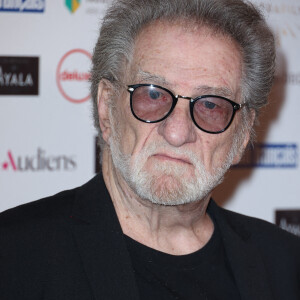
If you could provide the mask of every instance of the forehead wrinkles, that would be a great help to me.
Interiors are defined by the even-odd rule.
[[[187,60],[188,65],[184,65],[185,59],[180,54],[178,58],[175,53],[169,55],[169,61],[174,60],[174,64],[170,63],[166,67],[157,65],[154,70],[147,70],[147,66],[145,71],[150,71],[150,73],[143,71],[145,64],[151,66],[153,61],[155,61],[155,50],[159,58],[160,50],[165,55],[168,51],[168,45],[164,47],[160,40],[169,31],[177,44],[176,36],[184,35],[194,36],[197,44],[197,34],[199,34],[199,39],[205,40],[207,36],[218,40],[230,51],[221,52],[217,55],[220,62],[219,67],[223,60],[227,66],[224,72],[228,74],[229,78],[232,78],[231,64],[236,62],[236,55],[232,52],[234,47],[239,54],[240,64],[238,77],[237,87],[234,83],[234,91],[225,91],[224,87],[227,86],[227,79],[221,84],[223,76],[220,77],[220,85],[216,87],[214,78],[219,77],[218,73],[214,74],[214,68],[208,69],[213,72],[210,75],[212,83],[206,86],[200,86],[199,90],[203,90],[206,94],[212,87],[219,93],[218,88],[224,88],[220,91],[223,96],[237,99],[240,93],[242,70],[242,56],[239,45],[230,37],[220,32],[216,32],[210,28],[201,26],[196,26],[191,32],[187,32],[187,26],[182,28],[169,22],[161,22],[151,23],[139,33],[135,41],[132,54],[133,54],[130,66],[129,79],[131,83],[138,83],[137,80],[142,80],[146,83],[156,83],[160,85],[164,85],[173,89],[176,87],[177,82],[173,80],[169,81],[169,77],[165,78],[160,75],[165,73],[164,68],[169,66],[174,69],[179,63],[181,73],[186,70],[191,71],[197,76],[197,70],[202,70],[200,65],[200,69],[193,65],[193,59]],[[182,75],[187,78],[180,76],[180,82],[186,86],[190,85],[191,89],[198,89],[196,81],[192,86],[191,80],[186,82],[188,76]],[[204,66],[202,71],[206,73],[205,62],[204,60]],[[153,39],[153,52],[151,47]]]
[[[238,52],[242,53],[242,50],[239,44],[228,34],[219,29],[209,25],[190,19],[181,18],[176,20],[157,20],[145,25],[139,32],[136,36],[133,43],[132,48],[132,54],[131,59],[134,59],[139,48],[137,46],[144,37],[147,36],[147,42],[155,41],[155,39],[152,39],[154,32],[154,37],[156,32],[163,33],[172,32],[170,31],[177,32],[178,37],[189,35],[197,36],[202,39],[209,37],[219,39],[234,45],[238,51]]]

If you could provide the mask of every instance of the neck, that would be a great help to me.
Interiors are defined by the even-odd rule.
[[[167,206],[154,204],[137,196],[133,190],[129,187],[118,170],[114,167],[109,150],[104,148],[103,157],[102,169],[104,180],[111,197],[120,223],[124,234],[147,246],[163,252],[175,255],[182,255],[191,253],[196,251],[203,247],[209,240],[214,230],[213,223],[207,213],[207,206],[210,198],[210,194],[196,202],[182,205],[172,206]]]

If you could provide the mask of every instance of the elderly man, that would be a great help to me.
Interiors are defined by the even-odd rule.
[[[260,109],[265,103],[272,84],[275,51],[273,36],[259,13],[252,5],[240,0],[121,0],[115,2],[105,16],[93,58],[92,83],[95,123],[101,137],[102,157],[102,173],[83,186],[3,213],[0,218],[1,241],[0,248],[0,299],[236,299],[299,299],[300,242],[297,238],[263,221],[239,215],[220,208],[211,200],[211,194],[231,165],[238,163],[246,146],[253,135],[253,125]]]

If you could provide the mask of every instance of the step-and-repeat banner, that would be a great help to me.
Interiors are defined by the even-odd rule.
[[[96,133],[93,127],[88,79],[93,47],[96,41],[102,18],[111,0],[18,0],[0,0],[0,33],[1,37],[0,50],[0,211],[56,193],[82,184],[90,179],[98,169],[96,142]],[[276,80],[270,99],[270,104],[262,112],[255,145],[248,150],[239,166],[231,169],[221,186],[214,193],[215,200],[224,207],[245,214],[261,218],[278,224],[282,227],[300,236],[300,181],[299,158],[300,132],[300,0],[253,0],[257,5],[261,6],[276,37],[277,51],[277,65]]]

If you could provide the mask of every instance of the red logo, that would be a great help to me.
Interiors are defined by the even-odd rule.
[[[74,171],[77,167],[77,163],[73,155],[48,155],[46,151],[39,147],[34,154],[28,155],[13,155],[11,150],[7,151],[7,155],[5,160],[0,163],[0,171],[17,171],[23,172],[34,171],[32,172],[41,171]]]
[[[56,79],[59,91],[64,97],[64,98],[73,103],[81,103],[86,101],[90,98],[89,85],[88,81],[90,77],[89,71],[91,60],[91,54],[83,49],[76,49],[69,51],[63,56],[59,62],[56,73]]]
[[[11,151],[8,151],[7,153],[7,157],[8,159],[2,163],[2,169],[5,170],[7,170],[11,165],[11,167],[15,172],[17,169],[16,164],[12,155]]]

